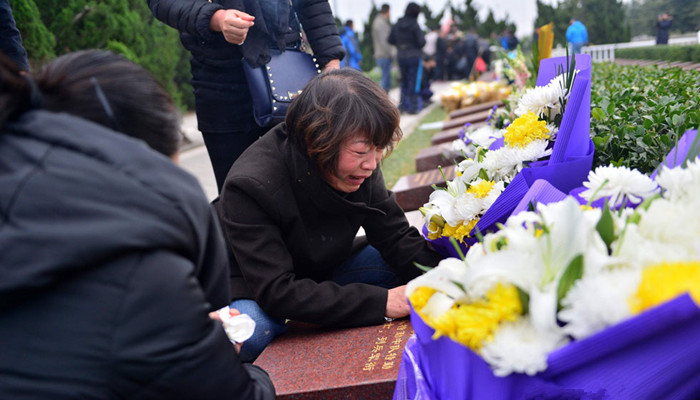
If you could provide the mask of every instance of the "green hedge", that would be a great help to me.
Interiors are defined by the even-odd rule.
[[[700,44],[696,45],[684,45],[680,46],[672,45],[664,45],[643,47],[619,49],[615,49],[615,57],[622,59],[664,60],[669,61],[691,62],[700,63]]]
[[[697,89],[700,85],[700,71],[696,70],[685,71],[677,67],[664,68],[652,67],[626,66],[607,63],[598,63],[593,66],[593,78],[591,90],[591,133],[595,146],[594,166],[614,164],[636,168],[645,173],[653,171],[675,144],[683,133],[700,125],[700,94]]]

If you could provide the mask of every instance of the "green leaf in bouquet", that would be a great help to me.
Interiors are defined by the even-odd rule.
[[[449,240],[455,249],[461,260],[465,260],[465,256],[462,250],[457,241],[454,237],[450,237]]]
[[[610,253],[612,242],[616,239],[614,226],[614,222],[613,217],[607,200],[606,198],[601,216],[601,217],[596,226],[596,230],[597,230],[601,238],[605,243]]]
[[[637,208],[637,210],[644,210],[646,211],[655,200],[661,198],[661,194],[656,194],[652,196],[651,196],[643,201]]]
[[[480,243],[483,243],[484,239],[484,237],[480,229],[476,226],[474,228],[475,232],[475,236]]]
[[[528,202],[528,208],[527,206],[528,211],[533,212],[537,211],[536,210],[537,202],[534,198],[532,201]]]
[[[416,262],[414,262],[414,266],[423,271],[424,272],[428,272],[434,268],[432,267],[426,266]]]
[[[442,187],[435,185],[437,184],[433,184],[430,186],[434,189],[432,190],[445,190],[446,192],[447,188],[446,187]]]
[[[490,179],[485,169],[482,168],[479,170],[478,177],[484,180],[489,181]]]
[[[557,308],[559,311],[562,307],[560,303],[577,280],[583,276],[583,265],[584,257],[582,253],[573,258],[565,270],[559,281],[557,289]]]
[[[516,286],[517,291],[522,310],[522,315],[527,315],[529,312],[529,303],[530,297],[528,293],[522,289],[520,287]]]
[[[597,107],[595,107],[591,109],[591,113],[592,117],[599,121],[604,121],[605,117],[605,113],[604,112],[601,108]]]

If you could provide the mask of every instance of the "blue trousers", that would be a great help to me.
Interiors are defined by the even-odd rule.
[[[419,65],[421,62],[421,57],[412,57],[408,58],[399,58],[398,62],[401,73],[401,93],[400,108],[404,111],[411,113],[415,113],[420,111],[418,101],[418,95],[416,91],[416,85],[418,76]]]
[[[365,283],[389,289],[401,285],[401,280],[391,267],[384,260],[378,250],[368,245],[356,253],[334,272],[332,280],[342,286],[351,283]],[[253,300],[247,299],[240,299],[232,302],[230,307],[238,309],[241,313],[249,315],[256,323],[254,335],[243,343],[239,356],[242,362],[253,362],[273,339],[286,331],[285,320],[272,318]]]
[[[379,58],[375,60],[377,64],[380,68],[381,72],[381,78],[380,83],[382,88],[388,93],[391,88],[391,74],[392,58]]]

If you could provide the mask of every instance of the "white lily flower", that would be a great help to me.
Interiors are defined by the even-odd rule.
[[[406,293],[408,297],[419,287],[427,287],[435,289],[449,296],[454,299],[463,299],[466,294],[455,282],[462,283],[465,279],[468,268],[465,262],[457,258],[447,258],[439,262],[437,266],[424,274],[414,279],[407,284]]]

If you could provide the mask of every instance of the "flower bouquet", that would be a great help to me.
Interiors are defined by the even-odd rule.
[[[424,275],[410,282],[407,288],[416,336],[406,346],[394,398],[457,399],[569,398],[608,399],[664,398],[697,399],[700,395],[700,273],[700,162],[694,152],[674,168],[662,166],[655,181],[658,193],[647,198],[636,208],[584,207],[572,197],[550,204],[537,203],[534,210],[512,215],[500,231],[486,235],[469,249],[464,260],[448,258]]]
[[[574,63],[575,69],[567,64],[566,73],[561,65],[569,59],[564,57],[543,60],[538,78],[538,87],[526,91],[520,99],[515,110],[517,117],[509,126],[501,131],[502,137],[488,136],[489,148],[474,145],[474,156],[457,164],[457,178],[447,183],[447,189],[436,188],[425,205],[420,209],[424,216],[423,234],[430,240],[436,250],[447,256],[457,256],[457,252],[449,242],[450,238],[458,239],[463,252],[475,241],[477,232],[486,232],[497,224],[504,222],[536,180],[544,179],[563,192],[567,192],[581,184],[591,167],[594,146],[589,138],[590,116],[590,55],[576,55]]]

